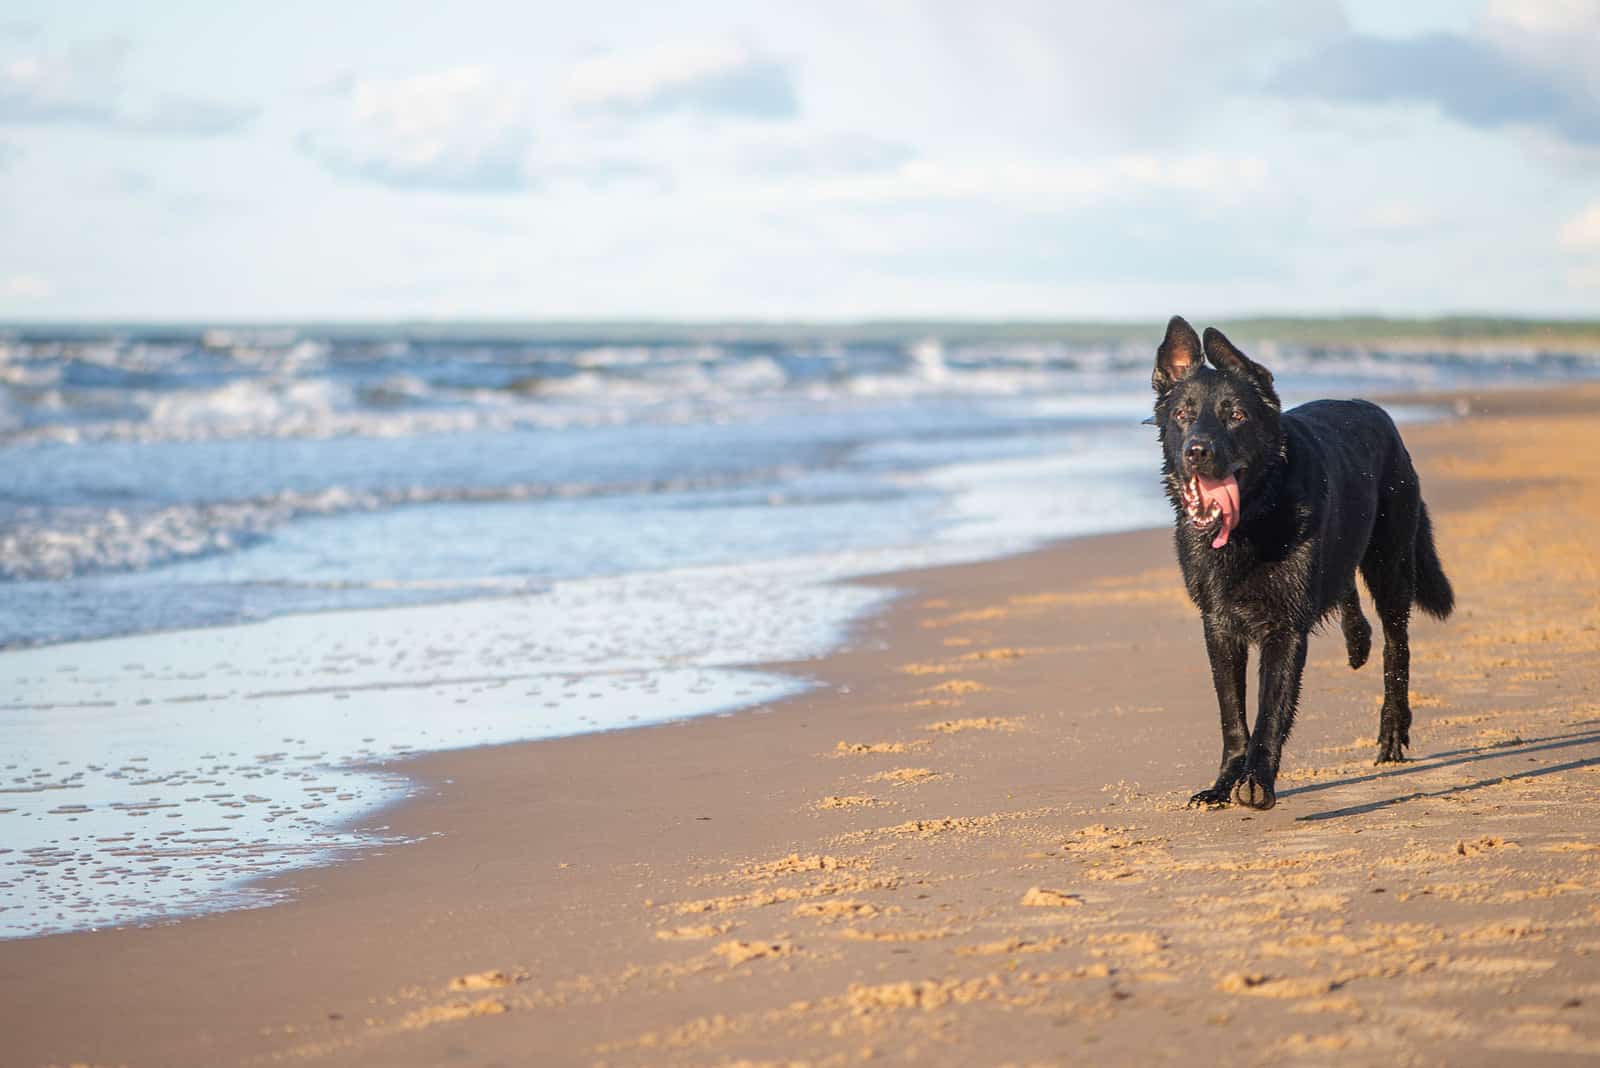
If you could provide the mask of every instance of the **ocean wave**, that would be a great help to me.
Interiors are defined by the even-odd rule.
[[[623,495],[703,492],[771,482],[795,475],[795,468],[770,467],[727,474],[603,483],[526,483],[481,487],[411,487],[394,490],[358,490],[337,486],[313,492],[287,491],[243,500],[171,505],[144,509],[68,507],[20,509],[0,533],[0,577],[12,581],[61,580],[85,574],[137,570],[242,549],[294,520],[383,510],[414,505],[586,499]]]
[[[302,383],[290,388],[262,387],[255,383],[236,383],[215,391],[193,391],[179,397],[139,394],[131,398],[148,413],[139,418],[89,419],[49,422],[27,421],[12,407],[9,426],[0,415],[0,445],[75,444],[118,441],[140,443],[234,440],[256,438],[325,438],[348,437],[395,438],[451,433],[614,424],[627,420],[624,410],[593,407],[580,411],[515,404],[515,397],[466,397],[468,401],[491,400],[495,403],[460,407],[407,409],[404,403],[435,399],[438,392],[413,381],[392,380],[359,392],[354,399],[361,405],[341,408],[328,403],[334,391],[318,383]],[[57,407],[70,407],[72,402],[54,396],[46,400]]]
[[[489,386],[445,386],[412,374],[394,374],[356,384],[325,379],[240,379],[206,389],[39,391],[23,405],[6,399],[0,386],[0,445],[73,444],[118,441],[145,443],[273,438],[398,437],[525,429],[566,429],[637,423],[675,423],[750,418],[754,402],[787,401],[813,405],[936,395],[1014,395],[1034,390],[1067,388],[1069,381],[1034,368],[920,368],[913,372],[864,373],[797,381],[777,359],[755,357],[722,364],[681,363],[650,367],[647,374],[632,368],[586,368],[557,376],[528,376]]]
[[[143,393],[149,423],[197,436],[250,436],[268,428],[279,428],[289,436],[324,425],[337,413],[350,407],[352,399],[349,388],[323,378],[239,379],[217,388],[205,390],[190,389]]]
[[[934,337],[904,343],[700,343],[572,344],[550,341],[331,340],[260,331],[164,341],[101,339],[0,343],[0,444],[191,441],[260,438],[404,437],[438,434],[745,418],[766,401],[826,406],[936,396],[1065,396],[1143,380],[1149,365],[1148,345],[1021,341],[946,343]],[[1400,385],[1443,386],[1466,381],[1600,374],[1600,352],[1551,350],[1515,343],[1477,343],[1448,347],[1411,341],[1382,346],[1315,346],[1264,341],[1255,350],[1281,374],[1319,380],[1336,376]]]
[[[288,521],[301,516],[322,515],[380,506],[373,494],[354,494],[338,488],[312,494],[284,493],[248,501],[175,505],[140,512],[120,509],[57,509],[38,519],[25,514],[0,537],[0,573],[13,580],[65,579],[85,572],[142,569],[165,562],[237,549]]]

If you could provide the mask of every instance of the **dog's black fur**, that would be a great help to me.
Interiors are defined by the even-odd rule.
[[[1384,633],[1384,695],[1378,737],[1377,762],[1401,761],[1410,738],[1408,619],[1413,605],[1442,620],[1453,610],[1453,593],[1437,555],[1416,471],[1392,419],[1380,408],[1365,401],[1316,401],[1282,413],[1271,373],[1236,349],[1220,331],[1210,327],[1202,341],[1182,317],[1173,317],[1158,351],[1152,380],[1167,488],[1177,515],[1176,548],[1188,593],[1200,610],[1221,719],[1224,751],[1215,784],[1191,797],[1190,806],[1224,805],[1231,798],[1256,810],[1273,808],[1282,748],[1294,721],[1310,632],[1338,612],[1352,669],[1363,666],[1371,650],[1372,629],[1362,612],[1354,581],[1358,566],[1373,600]],[[1213,479],[1235,475],[1240,497],[1239,522],[1222,548],[1211,547],[1219,518],[1202,527],[1185,512],[1181,489],[1197,474]],[[1247,652],[1252,643],[1260,648],[1258,714],[1252,731],[1245,722]]]

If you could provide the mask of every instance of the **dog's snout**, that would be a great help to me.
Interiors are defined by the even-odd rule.
[[[1213,452],[1212,444],[1209,438],[1196,436],[1189,439],[1185,446],[1185,455],[1190,465],[1197,467],[1206,463],[1211,459]]]

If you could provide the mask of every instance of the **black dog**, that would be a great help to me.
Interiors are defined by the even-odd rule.
[[[1339,611],[1351,668],[1361,668],[1371,651],[1372,629],[1362,613],[1354,582],[1359,566],[1384,630],[1384,696],[1378,738],[1378,763],[1400,761],[1410,738],[1408,619],[1413,605],[1442,620],[1453,608],[1453,592],[1439,561],[1415,469],[1393,421],[1381,408],[1364,401],[1316,401],[1282,413],[1270,371],[1246,357],[1213,327],[1202,341],[1183,318],[1173,317],[1158,352],[1152,378],[1167,490],[1177,512],[1176,547],[1188,593],[1200,610],[1221,719],[1224,752],[1215,785],[1192,796],[1190,806],[1227,804],[1230,796],[1253,809],[1273,808],[1282,748],[1294,721],[1310,631]],[[1250,644],[1260,647],[1259,708],[1253,732],[1245,724],[1245,674]]]

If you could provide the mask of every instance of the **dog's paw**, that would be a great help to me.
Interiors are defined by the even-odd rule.
[[[1404,754],[1405,743],[1396,737],[1381,740],[1375,761],[1375,765],[1381,765],[1395,763],[1405,763],[1407,759]]]
[[[1188,808],[1194,809],[1201,808],[1210,809],[1228,806],[1231,802],[1227,790],[1213,787],[1193,794],[1187,804]]]
[[[1233,788],[1233,799],[1241,805],[1258,810],[1268,810],[1275,806],[1276,799],[1273,787],[1255,772],[1248,772]]]
[[[1380,730],[1378,740],[1378,751],[1375,764],[1401,763],[1407,761],[1404,752],[1410,746],[1409,731],[1400,729],[1398,723],[1393,724],[1385,723]],[[1385,719],[1389,718],[1386,714]]]

